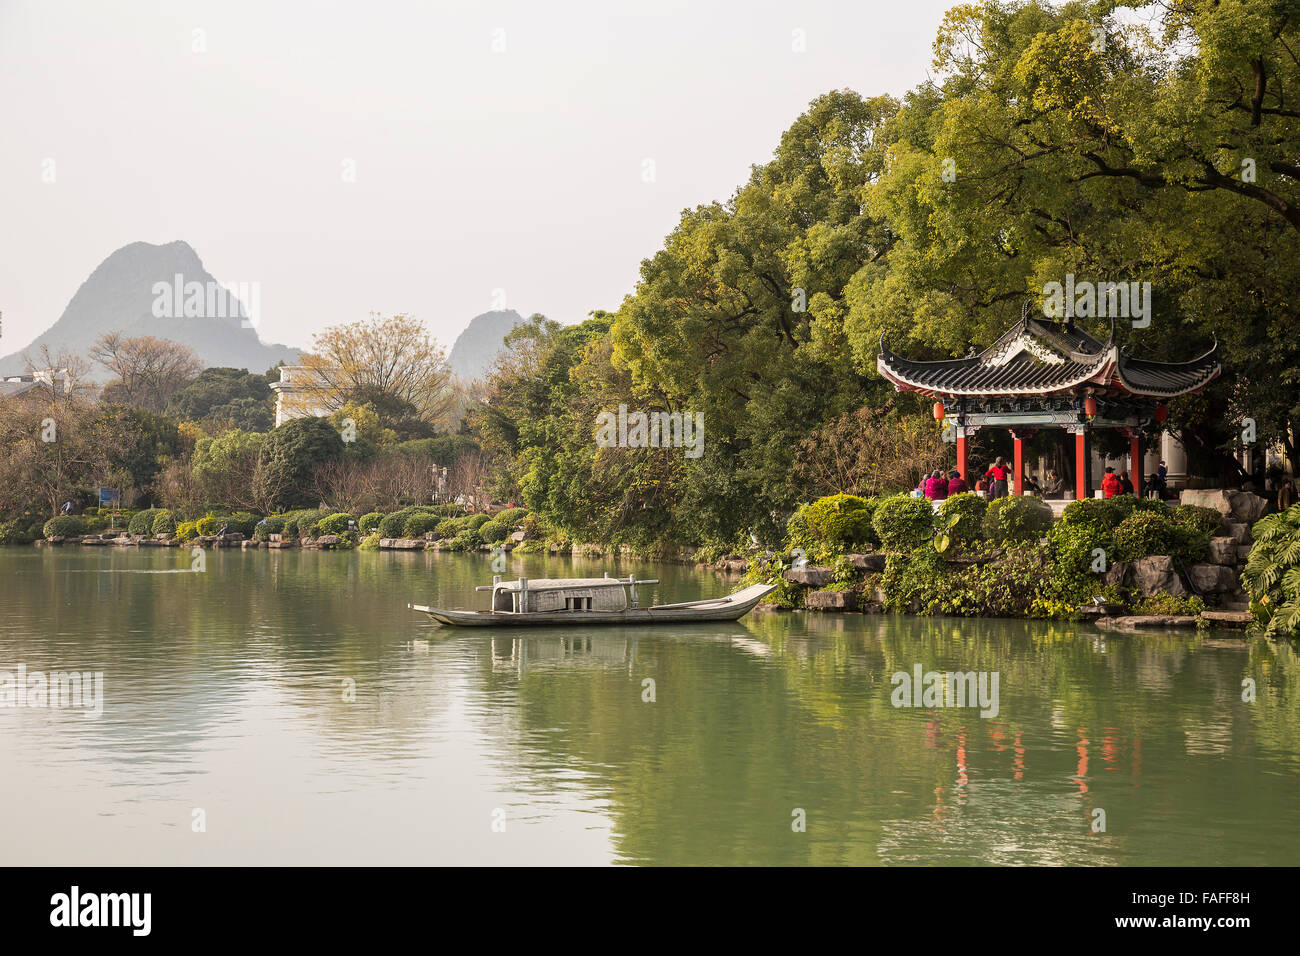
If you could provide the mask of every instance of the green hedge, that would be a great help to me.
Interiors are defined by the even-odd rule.
[[[378,526],[385,516],[382,512],[373,512],[362,516],[359,520],[358,524],[362,534],[368,535],[377,530]]]
[[[287,512],[284,516],[285,522],[282,534],[288,538],[297,539],[308,537],[316,537],[319,533],[318,524],[322,518],[327,517],[331,512],[318,509],[303,509]]]
[[[503,542],[513,533],[514,529],[511,523],[496,519],[483,524],[478,528],[478,532],[483,542],[489,544],[498,544]]]
[[[283,534],[286,522],[284,516],[268,516],[255,526],[252,537],[259,541],[268,541],[271,534]]]
[[[513,527],[523,520],[528,514],[528,509],[520,507],[503,510],[494,516],[492,520],[501,521]]]
[[[1040,499],[1032,496],[1009,496],[996,499],[988,503],[983,523],[985,537],[994,545],[1002,546],[1038,540],[1046,533],[1053,523],[1053,514],[1049,505]]]
[[[345,512],[337,512],[320,519],[318,527],[321,534],[341,535],[349,530],[349,523],[352,519],[352,514]]]
[[[381,520],[378,526],[378,531],[382,538],[392,539],[402,537],[404,526],[408,518],[417,513],[416,509],[410,508],[405,508],[387,515]]]
[[[0,544],[30,544],[43,536],[43,523],[38,516],[24,515],[0,521]]]
[[[86,522],[82,517],[73,515],[57,516],[46,521],[42,529],[45,539],[57,536],[68,537],[78,536],[86,533]]]
[[[149,508],[135,513],[131,518],[128,524],[128,532],[133,535],[139,535],[146,536],[152,534],[153,521],[162,509]]]
[[[164,533],[174,534],[177,527],[177,522],[175,516],[172,511],[163,509],[157,512],[151,526],[151,531],[154,535]]]
[[[811,533],[817,541],[835,550],[849,549],[880,543],[872,524],[877,505],[877,500],[846,494],[836,494],[819,499],[808,506],[803,513],[803,519]]]
[[[454,550],[475,550],[484,543],[482,538],[478,531],[474,529],[468,529],[458,534],[451,542],[451,548]]]
[[[1203,530],[1175,520],[1167,514],[1149,511],[1136,511],[1114,528],[1115,560],[1133,560],[1152,555],[1169,555],[1184,563],[1203,561],[1208,554],[1210,534]]]
[[[459,533],[467,528],[464,518],[449,518],[441,520],[434,529],[435,536],[439,539],[448,539],[453,538]]]
[[[873,516],[873,527],[877,537],[886,550],[896,552],[908,552],[918,549],[927,543],[933,534],[934,522],[933,510],[929,500],[902,494],[884,499],[878,503]]]
[[[421,538],[429,531],[433,531],[438,524],[445,520],[438,515],[426,512],[418,512],[409,516],[403,525],[402,532],[402,537],[411,538]]]
[[[1223,521],[1223,516],[1217,509],[1193,505],[1179,505],[1169,510],[1169,516],[1175,523],[1212,537],[1219,529]]]
[[[945,499],[939,507],[940,527],[944,528],[950,539],[950,550],[958,552],[975,550],[984,540],[983,522],[988,508],[988,500],[974,492],[964,492]],[[955,516],[958,520],[949,528],[948,523]]]

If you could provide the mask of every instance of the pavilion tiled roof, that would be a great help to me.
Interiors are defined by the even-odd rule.
[[[1161,398],[1168,398],[1202,389],[1222,371],[1216,356],[1217,343],[1206,353],[1188,362],[1172,363],[1136,358],[1116,346],[1112,336],[1104,343],[1073,324],[1048,322],[1026,315],[982,352],[957,359],[926,361],[909,360],[889,350],[882,334],[878,370],[897,387],[939,397],[1060,394],[1083,390]]]

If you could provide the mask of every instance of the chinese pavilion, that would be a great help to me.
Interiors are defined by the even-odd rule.
[[[1026,310],[1021,320],[980,353],[957,359],[934,361],[912,361],[889,351],[882,334],[878,370],[901,391],[914,391],[935,399],[935,418],[951,420],[957,447],[957,468],[967,478],[967,439],[982,427],[1007,427],[1014,440],[1014,493],[1022,494],[1024,478],[1024,442],[1042,428],[1061,428],[1074,436],[1076,499],[1090,496],[1090,436],[1096,429],[1116,429],[1130,439],[1130,474],[1136,491],[1142,488],[1141,427],[1150,420],[1164,421],[1165,400],[1202,389],[1222,372],[1214,348],[1188,362],[1170,363],[1135,357],[1114,343],[1114,327],[1104,343],[1068,321],[1059,323],[1031,317]]]

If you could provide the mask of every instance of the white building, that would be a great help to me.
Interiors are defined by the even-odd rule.
[[[330,410],[319,404],[313,397],[315,387],[311,382],[312,374],[308,368],[301,366],[286,366],[280,366],[280,381],[270,383],[270,387],[276,394],[276,408],[275,423],[277,427],[291,419],[303,417],[328,415]]]

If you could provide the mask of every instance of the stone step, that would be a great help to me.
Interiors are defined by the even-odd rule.
[[[809,591],[805,596],[805,606],[812,609],[852,611],[858,609],[858,595],[852,591]]]
[[[1227,626],[1242,627],[1250,625],[1253,621],[1253,616],[1249,611],[1237,610],[1221,610],[1207,610],[1200,613],[1200,618],[1207,621]]]

